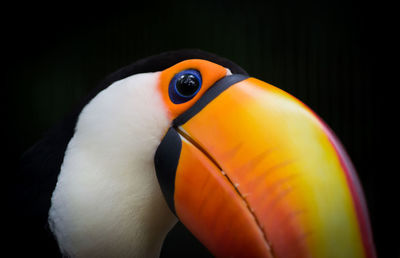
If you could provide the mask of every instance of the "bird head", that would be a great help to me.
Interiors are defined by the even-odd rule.
[[[161,70],[134,74],[113,82],[94,97],[83,109],[79,116],[74,135],[68,145],[53,198],[50,213],[50,224],[63,252],[85,256],[95,249],[104,254],[110,249],[120,249],[119,254],[131,254],[132,245],[154,247],[154,242],[160,242],[178,218],[215,257],[375,257],[366,205],[361,187],[349,158],[335,135],[313,111],[293,96],[265,82],[249,76],[234,66],[230,67],[210,58],[188,58],[175,62]]]

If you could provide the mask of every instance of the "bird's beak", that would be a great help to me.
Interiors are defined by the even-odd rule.
[[[161,186],[168,203],[179,219],[216,257],[375,257],[368,216],[361,188],[350,161],[337,139],[330,130],[309,108],[289,94],[271,85],[253,78],[230,82],[229,87],[215,96],[204,105],[178,121],[171,127],[157,151],[155,161]],[[172,182],[167,188],[164,182]]]

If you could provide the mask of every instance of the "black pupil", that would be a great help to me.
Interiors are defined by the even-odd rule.
[[[194,94],[197,90],[199,87],[199,81],[194,75],[190,74],[184,74],[179,77],[176,83],[176,88],[179,93],[184,96],[190,96]]]

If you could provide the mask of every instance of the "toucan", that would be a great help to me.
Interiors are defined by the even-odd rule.
[[[72,112],[50,130],[22,156],[18,176],[18,186],[15,192],[18,238],[22,244],[14,251],[43,255],[74,257],[158,257],[165,237],[178,220],[216,257],[268,257],[272,258],[335,257],[345,258],[376,257],[367,208],[362,189],[354,168],[342,145],[332,131],[310,108],[285,91],[248,75],[246,71],[232,61],[201,50],[186,49],[167,52],[140,60],[117,71],[109,76],[82,101]]]

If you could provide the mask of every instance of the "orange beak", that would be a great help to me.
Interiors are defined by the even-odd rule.
[[[170,207],[181,221],[215,256],[223,257],[376,257],[367,212],[361,188],[354,170],[345,152],[332,132],[313,112],[297,99],[273,86],[253,78],[243,78],[232,82],[227,88],[201,107],[195,107],[177,118],[157,150],[155,164],[163,192]]]

